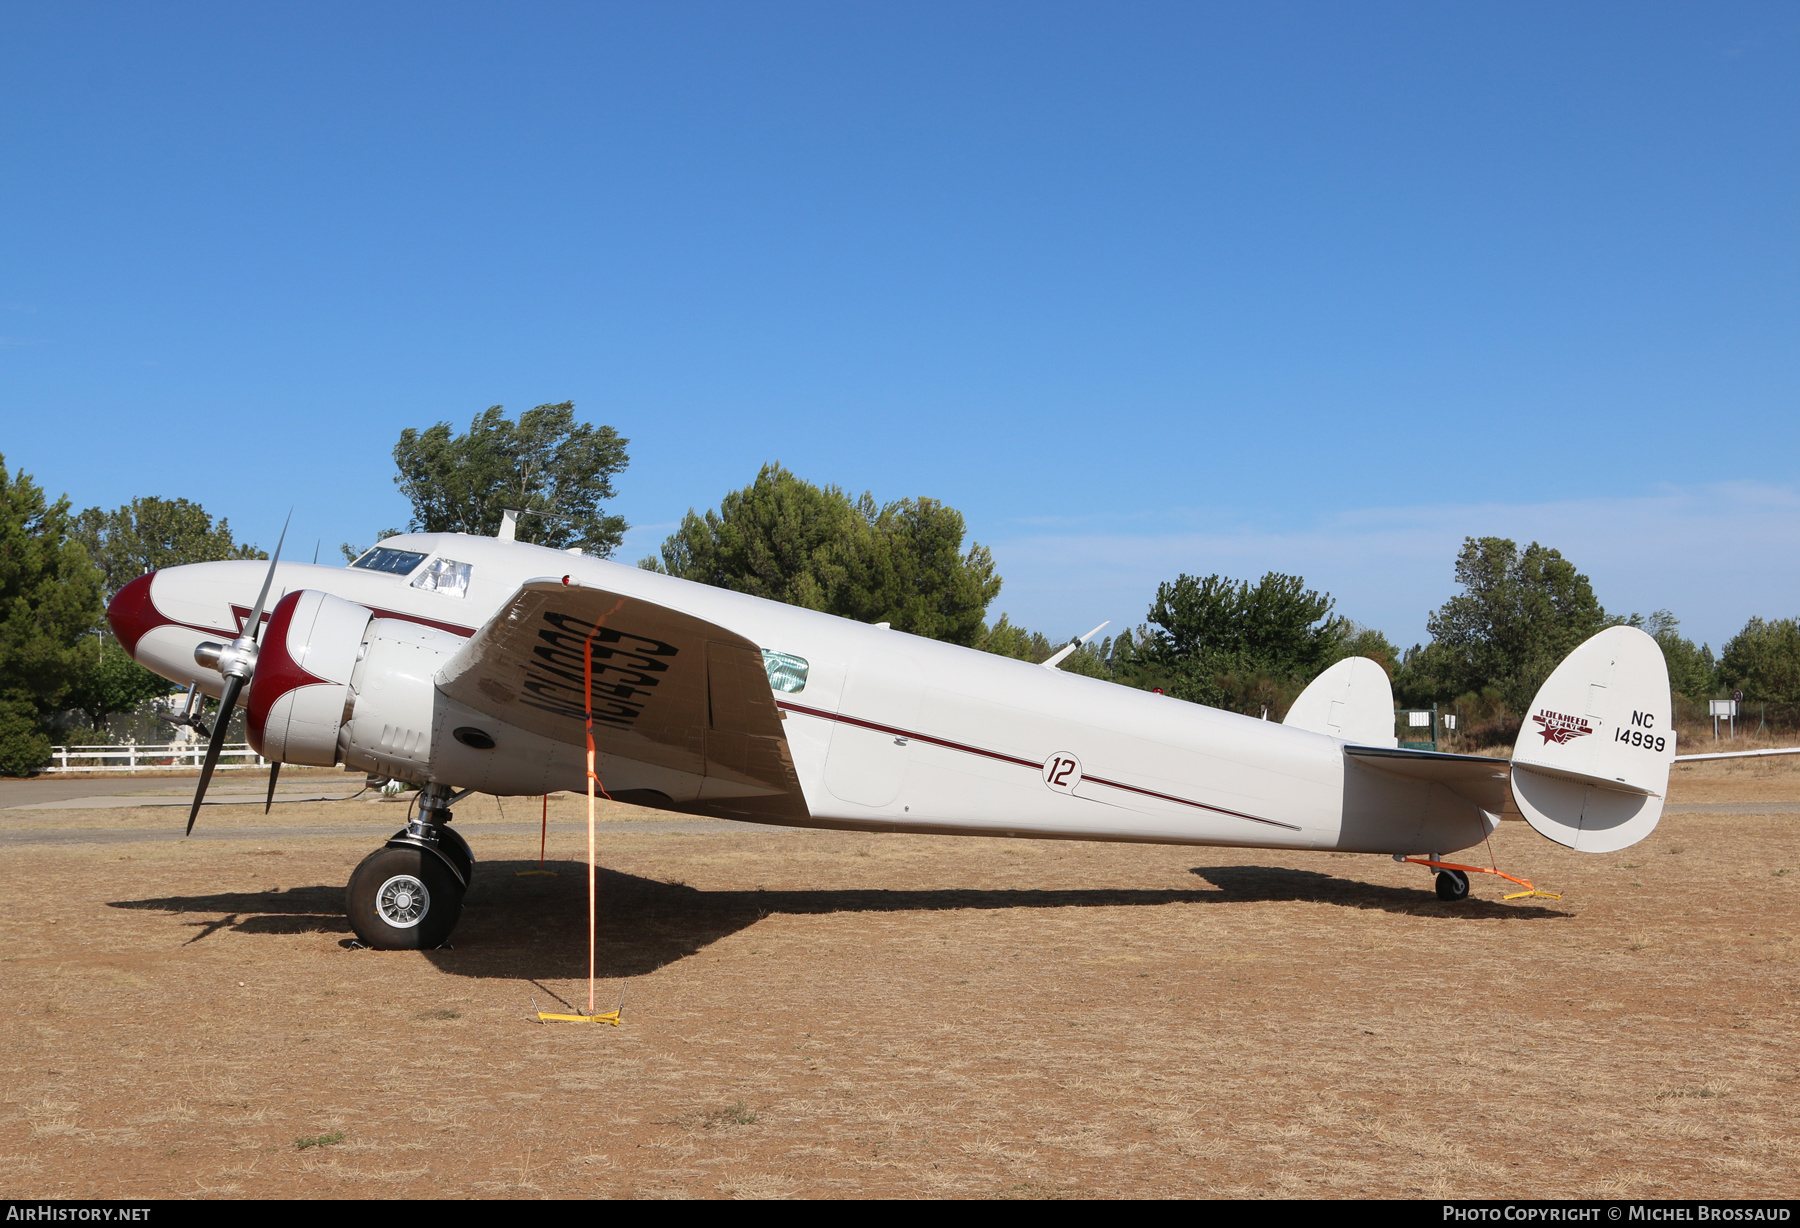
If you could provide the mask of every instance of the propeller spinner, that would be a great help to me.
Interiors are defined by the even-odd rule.
[[[206,640],[195,647],[196,663],[220,673],[224,679],[224,685],[186,830],[190,836],[224,745],[231,713],[241,692],[255,672],[262,618],[291,516],[291,511],[275,550],[259,596],[238,637],[229,645]],[[275,776],[280,770],[276,762],[270,781],[270,799],[272,803]]]

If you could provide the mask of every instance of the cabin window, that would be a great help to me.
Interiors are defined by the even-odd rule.
[[[409,574],[426,558],[426,554],[374,546],[350,564],[351,567],[404,576]]]
[[[412,583],[412,587],[459,598],[466,596],[472,568],[469,564],[442,558],[433,560]]]
[[[762,654],[766,672],[773,691],[788,693],[798,693],[804,690],[810,663],[797,656],[765,650]]]

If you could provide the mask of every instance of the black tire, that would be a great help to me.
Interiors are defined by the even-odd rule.
[[[461,835],[446,825],[439,827],[439,848],[457,864],[462,874],[466,890],[467,885],[472,883],[472,877],[475,860],[470,847]]]
[[[438,847],[458,868],[462,875],[465,892],[472,879],[475,861],[471,848],[461,835],[446,825],[440,825],[437,829],[439,833]],[[408,836],[404,828],[394,834],[396,839]]]
[[[353,872],[347,888],[347,917],[360,940],[371,948],[383,950],[435,949],[447,940],[459,919],[464,893],[451,872],[434,853],[411,847],[387,847],[370,854]]]
[[[1470,880],[1465,872],[1457,870],[1444,870],[1438,872],[1435,879],[1436,893],[1439,899],[1446,902],[1456,902],[1467,898],[1470,891]]]

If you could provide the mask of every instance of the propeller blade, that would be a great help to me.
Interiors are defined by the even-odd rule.
[[[214,725],[187,825],[186,834],[190,835],[213,773],[219,759],[228,730],[230,716],[245,680],[234,675],[227,675]]]
[[[259,640],[261,616],[274,578],[282,547],[285,541],[285,534],[291,520],[291,510],[286,520],[277,546],[271,557],[270,566],[260,593],[242,634],[246,635],[254,642]]]
[[[265,805],[265,815],[269,815],[281,766],[281,762],[277,760],[272,762],[268,785],[268,793]]]

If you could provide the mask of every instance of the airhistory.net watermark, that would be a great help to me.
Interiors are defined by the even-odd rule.
[[[27,1204],[8,1203],[4,1222],[15,1223],[125,1223],[150,1222],[152,1210],[151,1206],[77,1205],[50,1203]]]

